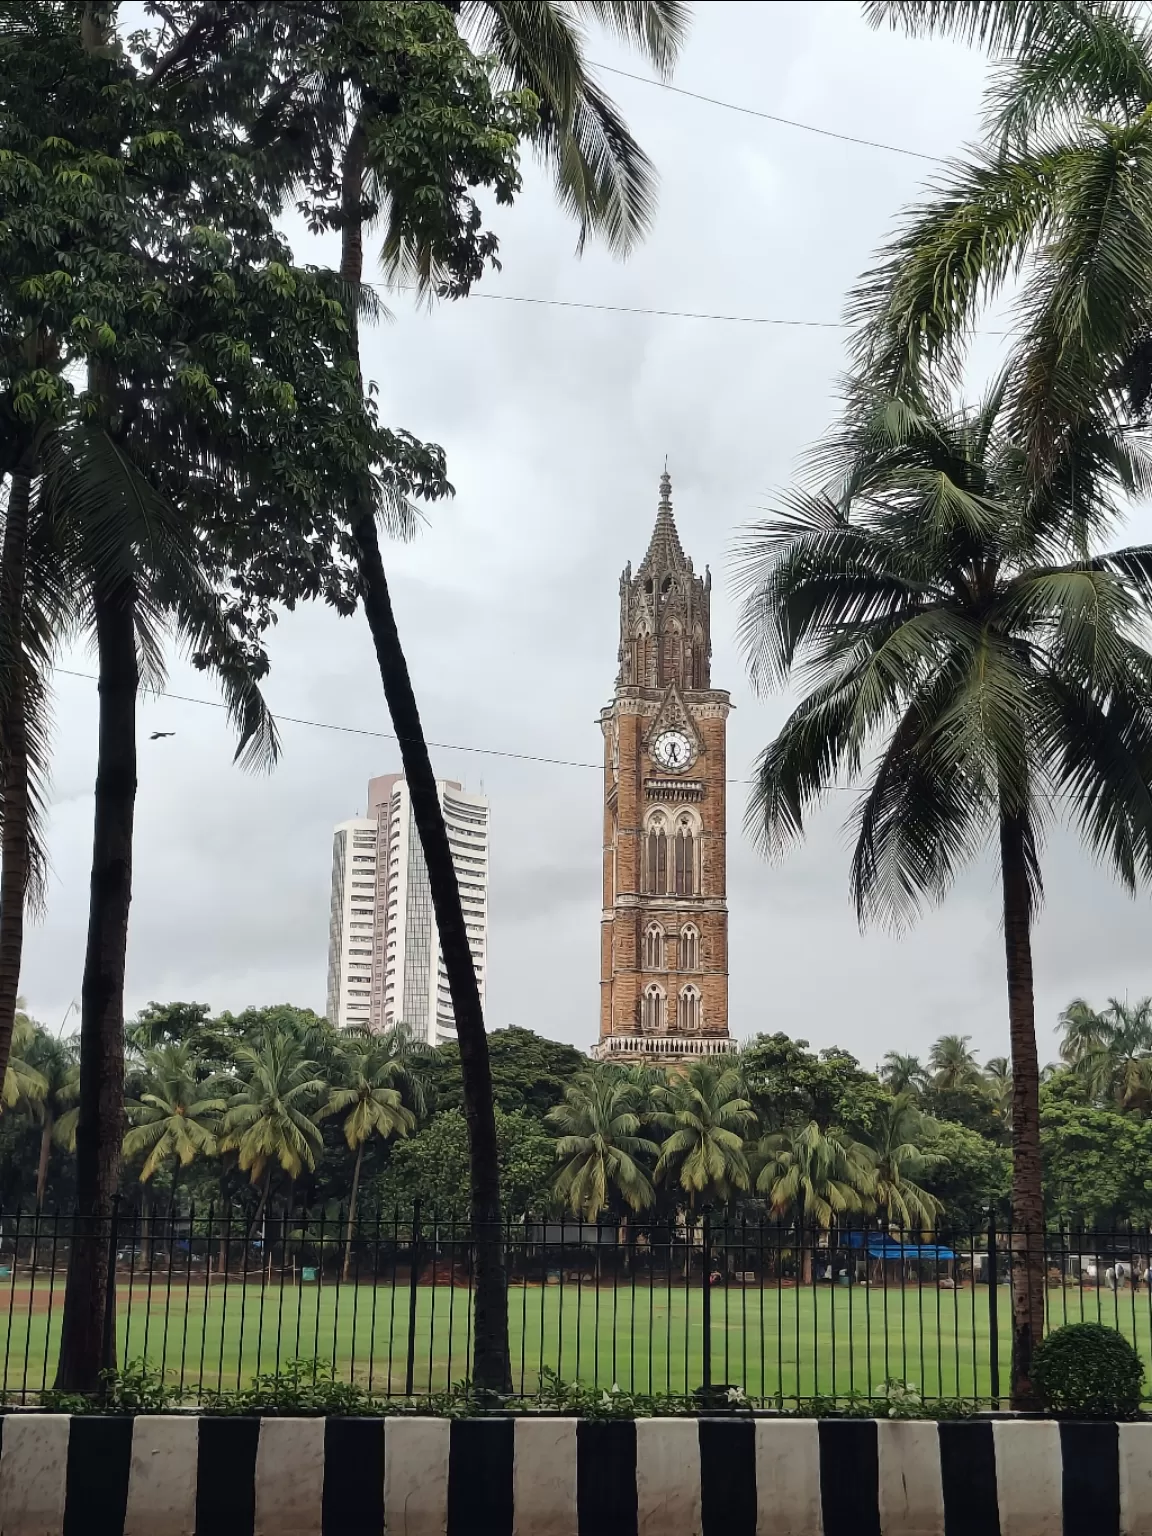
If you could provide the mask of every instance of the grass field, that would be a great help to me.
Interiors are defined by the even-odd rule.
[[[470,1339],[468,1292],[458,1286],[296,1284],[289,1276],[266,1285],[250,1277],[248,1283],[187,1281],[118,1287],[118,1358],[146,1359],[176,1387],[233,1390],[297,1357],[329,1361],[336,1376],[379,1394],[404,1395],[408,1365],[410,1309],[414,1303],[412,1386],[417,1395],[441,1390],[466,1376]],[[944,1291],[926,1287],[783,1287],[715,1288],[711,1293],[711,1380],[739,1386],[761,1400],[875,1392],[889,1376],[915,1383],[925,1396],[984,1398],[990,1397],[989,1296],[984,1285]],[[687,1393],[703,1382],[703,1293],[701,1288],[623,1282],[618,1286],[512,1286],[510,1319],[515,1386],[534,1394],[544,1365],[567,1381],[640,1393]],[[54,1286],[18,1276],[0,1292],[0,1337],[6,1342],[2,1391],[9,1397],[31,1395],[51,1385],[63,1298],[61,1280]],[[1152,1368],[1152,1297],[1123,1290],[1117,1295],[1068,1285],[1048,1292],[1050,1326],[1083,1318],[1119,1326]],[[1010,1299],[1003,1285],[997,1295],[1001,1386],[1008,1379]]]

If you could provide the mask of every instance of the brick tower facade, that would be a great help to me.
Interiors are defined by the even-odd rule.
[[[604,740],[604,839],[600,1039],[593,1054],[602,1060],[671,1062],[725,1054],[736,1048],[728,1033],[726,862],[726,720],[730,707],[729,693],[711,688],[710,573],[699,578],[683,551],[673,517],[668,473],[661,477],[657,519],[648,550],[635,575],[628,565],[621,578],[619,666],[614,697],[600,717]]]

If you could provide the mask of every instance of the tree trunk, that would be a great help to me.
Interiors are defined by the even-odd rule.
[[[118,1181],[123,1124],[124,1047],[123,996],[131,882],[133,821],[136,790],[136,700],[138,685],[134,592],[128,585],[112,592],[97,587],[94,604],[99,667],[99,732],[89,930],[82,987],[79,1107],[76,1160],[77,1182],[76,1227],[69,1261],[56,1387],[61,1391],[94,1392],[103,1366],[113,1364],[114,1328],[106,1326],[108,1253],[112,1204]]]
[[[1000,840],[1004,906],[1004,923],[1012,1068],[1012,1142],[1013,1146],[1011,1263],[1012,1317],[1011,1397],[1014,1409],[1035,1407],[1031,1375],[1033,1351],[1043,1335],[1045,1308],[1044,1220],[1039,1125],[1039,1067],[1035,1031],[1033,976],[1031,948],[1031,904],[1026,853],[1026,823],[1021,816],[1000,815]]]
[[[349,1278],[352,1250],[352,1244],[359,1185],[365,1141],[359,1141],[351,1190],[346,1232],[345,1249],[342,1271],[342,1280],[346,1282]]]
[[[255,1213],[247,1234],[247,1245],[251,1245],[254,1239],[268,1200],[273,1172],[272,1165],[269,1161],[263,1186]]]
[[[51,1145],[55,1119],[50,1103],[44,1105],[44,1118],[42,1129],[36,1185],[36,1204],[38,1212],[43,1209],[50,1162]]]
[[[32,479],[31,469],[26,465],[12,474],[0,566],[0,623],[2,627],[3,707],[0,711],[0,766],[3,782],[3,824],[0,839],[0,1084],[5,1078],[9,1057],[20,981],[29,862],[28,833],[29,815],[24,628],[27,541]]]
[[[413,814],[423,850],[459,1041],[465,1115],[470,1147],[470,1200],[475,1279],[473,1386],[483,1391],[502,1393],[511,1391],[506,1280],[496,1132],[488,1048],[478,985],[464,921],[457,880],[433,770],[393,610],[379,546],[374,510],[366,510],[353,529],[363,601],[378,659],[385,696],[398,741]],[[368,142],[359,121],[350,137],[343,170],[342,209],[356,213],[346,219],[342,232],[341,276],[352,285],[362,279],[362,232],[359,215]],[[354,323],[350,331],[356,360],[359,367],[358,337]]]

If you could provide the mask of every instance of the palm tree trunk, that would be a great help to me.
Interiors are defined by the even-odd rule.
[[[352,1250],[351,1249],[363,1155],[365,1143],[362,1139],[358,1145],[350,1198],[345,1243],[345,1249],[342,1272],[342,1280],[346,1282],[349,1277]]]
[[[455,871],[431,762],[392,606],[380,550],[374,511],[368,508],[353,529],[363,601],[377,655],[386,700],[399,743],[403,768],[428,873],[430,890],[453,1007],[460,1052],[464,1105],[470,1148],[470,1198],[475,1284],[473,1383],[480,1390],[501,1393],[511,1390],[506,1281],[496,1133],[489,1055],[478,985],[465,925]],[[362,124],[358,122],[350,138],[343,169],[342,208],[347,211],[342,236],[341,278],[358,286],[362,277],[362,231],[359,212],[368,146]],[[353,326],[352,342],[359,367],[358,338]]]
[[[1039,1126],[1039,1067],[1035,1031],[1033,975],[1031,947],[1031,903],[1026,852],[1026,824],[1022,816],[1001,813],[1000,835],[1012,1072],[1013,1175],[1012,1180],[1012,1336],[1011,1391],[1013,1408],[1035,1407],[1031,1376],[1033,1351],[1043,1335],[1045,1306],[1044,1221]]]
[[[133,826],[136,791],[136,699],[138,687],[134,594],[129,586],[111,592],[98,586],[94,599],[99,668],[99,732],[89,930],[82,987],[79,1106],[76,1161],[77,1181],[76,1229],[69,1262],[56,1386],[60,1391],[95,1392],[102,1367],[114,1363],[105,1357],[106,1345],[114,1345],[112,1328],[106,1328],[108,1249],[112,1203],[118,1181],[123,1124],[124,1043],[123,996],[131,886]]]
[[[273,1171],[271,1162],[269,1163],[256,1210],[247,1234],[247,1245],[251,1244],[258,1228],[269,1196]]]
[[[32,478],[30,467],[24,465],[11,476],[2,553],[0,557],[0,623],[3,635],[3,709],[0,718],[0,760],[3,782],[3,824],[0,839],[0,1084],[4,1079],[9,1058],[21,972],[25,908],[29,871],[28,827],[29,809],[26,713],[26,685],[23,612],[25,597],[26,557]]]
[[[38,1212],[43,1209],[50,1163],[51,1143],[55,1120],[54,1114],[50,1104],[45,1102],[37,1175],[36,1192],[36,1204]]]

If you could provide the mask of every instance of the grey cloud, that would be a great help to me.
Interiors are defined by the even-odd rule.
[[[400,294],[390,301],[397,318],[366,338],[366,368],[380,383],[383,418],[446,446],[456,501],[431,508],[415,542],[386,550],[397,612],[430,739],[598,763],[602,748],[596,717],[615,679],[618,573],[645,550],[666,452],[684,547],[714,574],[714,679],[733,692],[729,773],[741,779],[786,713],[788,700],[753,698],[736,647],[729,555],[737,528],[767,503],[834,412],[845,356],[842,332],[571,310],[475,300],[420,313]],[[592,248],[577,262],[573,226],[556,210],[546,178],[529,163],[521,203],[496,213],[504,269],[484,289],[655,308],[832,321],[896,215],[932,171],[926,163],[753,120],[616,77],[605,78],[662,173],[661,211],[651,238],[625,265]],[[271,777],[248,778],[235,769],[220,713],[164,699],[142,707],[143,727],[177,730],[173,740],[141,746],[139,832],[128,988],[132,1008],[155,996],[198,997],[221,1007],[285,999],[324,1006],[331,826],[362,808],[368,776],[397,766],[394,742],[285,725],[285,759]],[[904,938],[858,931],[847,897],[847,861],[839,802],[783,864],[765,865],[741,833],[745,789],[732,785],[729,822],[733,1029],[786,1028],[822,1045],[837,1040],[871,1062],[888,1048],[921,1049],[941,1028],[968,1033],[987,1055],[1004,1050],[1006,1023],[994,876],[987,865],[970,872],[948,903]],[[948,156],[976,130],[983,63],[974,53],[868,31],[854,4],[742,6],[701,4],[677,82],[690,89],[857,134]],[[601,801],[599,773],[436,749],[437,772],[485,786],[494,808],[489,1016],[590,1045],[598,1017]],[[86,922],[95,718],[93,685],[60,679],[51,838],[54,877],[47,920],[31,933],[23,990],[40,1016],[57,1021],[78,992]],[[1037,932],[1038,1009],[1045,1029],[1074,991],[1152,990],[1145,903],[1133,907],[1069,842],[1052,842],[1048,902]],[[271,702],[282,712],[383,732],[389,729],[365,625],[315,608],[285,616],[272,639]],[[211,682],[177,665],[174,689],[211,698]],[[633,67],[600,37],[594,57]],[[297,239],[300,256],[324,260],[325,246]]]

